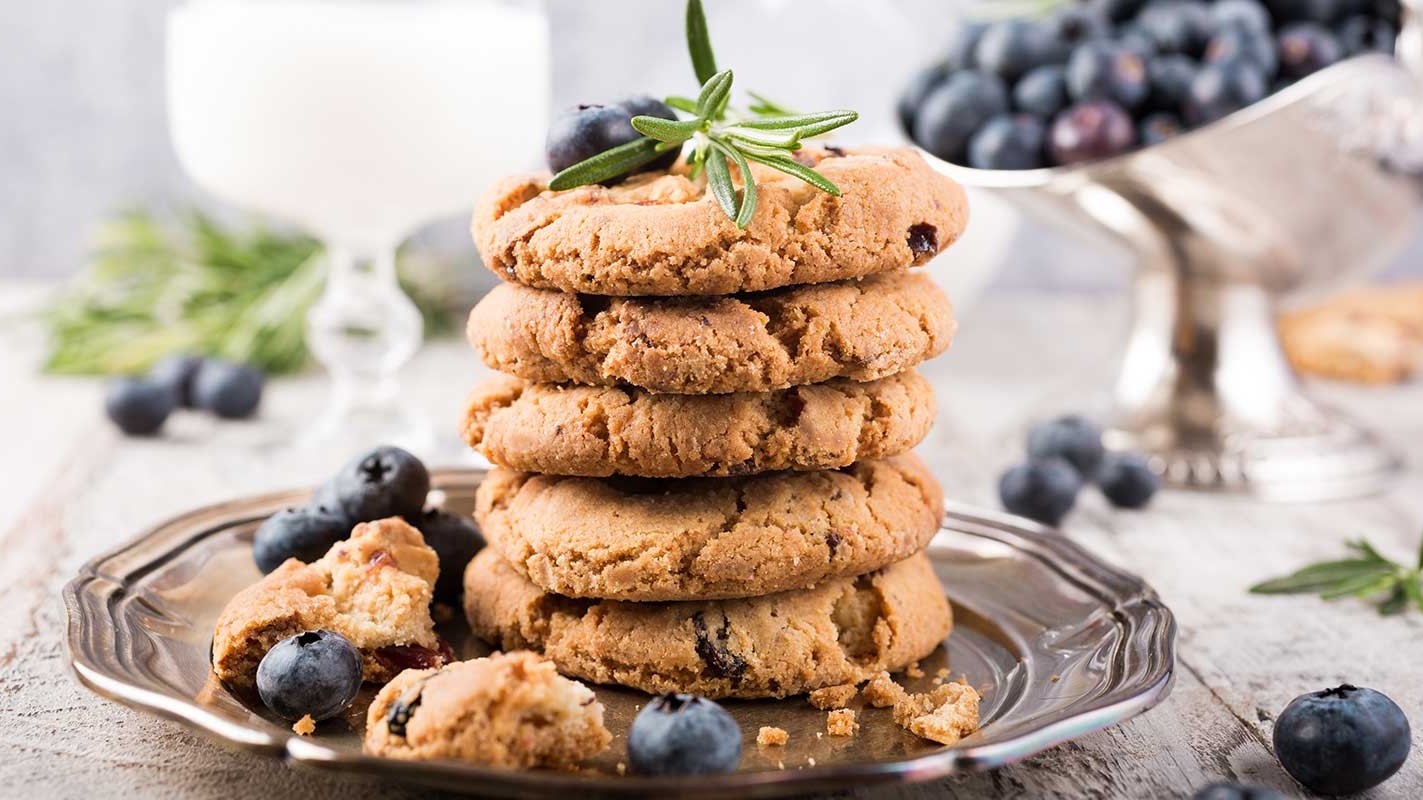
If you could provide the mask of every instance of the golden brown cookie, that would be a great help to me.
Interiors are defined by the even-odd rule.
[[[644,601],[734,598],[804,588],[828,578],[863,574],[903,559],[921,550],[938,530],[942,515],[942,491],[922,461],[911,453],[884,460],[860,462],[841,470],[772,473],[740,478],[666,479],[561,477],[494,469],[477,490],[476,517],[486,538],[520,573],[544,590],[568,596]]]
[[[667,395],[629,387],[593,387],[564,384],[535,384],[500,374],[480,384],[470,395],[461,431],[466,442],[496,464],[529,472],[596,477],[623,475],[657,478],[746,475],[775,470],[835,469],[862,460],[898,455],[917,445],[929,431],[936,411],[930,382],[911,370],[868,383],[842,380],[769,392],[714,395]]]
[[[1366,287],[1342,294],[1314,307],[1281,315],[1279,323],[1280,336],[1290,361],[1303,374],[1333,379],[1378,384],[1399,382],[1411,376],[1423,362],[1423,285],[1415,283]]]
[[[307,565],[293,558],[230,600],[218,620],[212,646],[213,669],[218,678],[238,686],[252,686],[258,664],[270,648],[287,637],[311,630],[331,630],[344,636],[362,651],[365,680],[383,682],[411,666],[435,666],[445,662],[449,651],[436,634],[429,610],[433,585],[438,575],[438,558],[417,530],[396,517],[357,525],[350,538],[334,545],[325,556]]]
[[[952,309],[942,291],[924,274],[891,273],[862,280],[794,287],[763,293],[725,297],[637,299],[576,295],[505,284],[495,288],[472,310],[467,327],[468,338],[487,366],[531,381],[593,385],[629,384],[659,393],[710,394],[772,390],[844,378],[864,382],[900,373],[948,348],[955,326]]]
[[[668,603],[576,600],[544,592],[521,575],[491,547],[472,560],[465,574],[465,610],[475,633],[505,649],[526,648],[542,651],[563,673],[600,683],[621,684],[649,692],[692,692],[715,698],[787,697],[827,686],[863,681],[883,670],[896,670],[931,653],[949,633],[952,623],[951,609],[929,559],[922,553],[865,576],[828,580],[812,588],[743,599]]]
[[[967,207],[962,187],[934,170],[912,149],[849,150],[807,149],[798,155],[838,186],[842,194],[838,198],[770,168],[753,165],[760,201],[748,227],[740,231],[706,191],[705,182],[691,182],[684,174],[646,173],[610,187],[594,185],[561,192],[547,192],[547,175],[519,176],[500,181],[477,205],[471,229],[484,263],[503,279],[538,288],[606,295],[718,295],[858,277],[924,264],[956,240],[967,224]]]
[[[532,653],[521,651],[450,664],[438,669],[403,671],[381,690],[368,709],[364,748],[370,754],[408,760],[451,759],[506,768],[568,768],[605,750],[613,738],[603,723],[604,709],[588,687],[558,675],[554,665]]]

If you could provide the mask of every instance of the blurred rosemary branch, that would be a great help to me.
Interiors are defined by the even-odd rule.
[[[82,273],[54,299],[43,314],[51,340],[45,371],[68,374],[120,374],[140,371],[167,354],[181,352],[219,356],[248,363],[274,374],[299,370],[308,360],[303,331],[306,309],[319,297],[325,277],[320,244],[312,238],[257,227],[233,231],[201,212],[191,211],[172,221],[162,221],[149,212],[135,209],[102,223],[91,260]],[[402,254],[399,263],[402,284],[425,316],[426,334],[433,336],[453,329],[453,312],[442,303],[448,293],[443,264]]]

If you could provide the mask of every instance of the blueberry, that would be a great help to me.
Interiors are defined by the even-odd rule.
[[[1229,27],[1219,31],[1208,43],[1204,55],[1204,60],[1208,63],[1215,63],[1235,59],[1246,59],[1258,66],[1267,80],[1275,75],[1278,68],[1278,58],[1273,36],[1267,32],[1261,32],[1238,27]]]
[[[1258,67],[1248,60],[1239,59],[1204,65],[1192,82],[1184,107],[1185,117],[1191,125],[1202,125],[1219,119],[1262,99],[1267,93],[1268,82]]]
[[[1199,54],[1214,31],[1215,22],[1207,5],[1193,0],[1170,0],[1148,4],[1137,19],[1137,25],[1153,42],[1160,53],[1181,53],[1194,56]]]
[[[1113,452],[1105,454],[1095,475],[1095,479],[1104,496],[1116,507],[1134,509],[1143,507],[1150,501],[1159,487],[1159,478],[1149,467],[1146,460],[1138,454]]]
[[[465,515],[456,514],[443,510],[432,509],[409,521],[422,533],[427,545],[435,551],[439,559],[439,575],[434,591],[435,598],[452,605],[458,603],[463,591],[463,575],[470,560],[483,548],[485,541],[471,519]]]
[[[1346,20],[1338,27],[1338,36],[1344,56],[1353,56],[1368,53],[1378,53],[1391,54],[1394,50],[1397,33],[1393,25],[1386,20],[1363,15],[1355,15]]]
[[[1150,83],[1150,106],[1161,111],[1178,112],[1183,106],[1189,94],[1191,84],[1199,70],[1197,62],[1186,56],[1174,54],[1155,57],[1148,62],[1148,75]]]
[[[144,378],[134,377],[121,377],[110,382],[105,396],[105,410],[110,419],[127,435],[152,435],[160,429],[176,406],[175,396],[168,385]]]
[[[149,369],[148,376],[150,380],[167,386],[173,394],[178,405],[191,408],[196,406],[192,392],[193,379],[203,362],[203,358],[193,355],[179,354],[168,356],[159,360]]]
[[[1114,43],[1106,42],[1088,42],[1074,51],[1066,67],[1066,81],[1069,94],[1075,102],[1094,100],[1109,100],[1124,108],[1130,109],[1138,106],[1147,98],[1149,87],[1146,66],[1137,54]]]
[[[1218,782],[1205,786],[1192,795],[1191,800],[1288,800],[1285,795],[1270,789],[1227,782]]]
[[[258,664],[256,683],[260,697],[270,710],[285,719],[295,721],[308,714],[316,721],[334,717],[350,706],[362,685],[362,657],[355,645],[339,634],[324,629],[298,634],[283,640],[271,648]]]
[[[353,524],[398,516],[413,520],[421,515],[430,487],[430,478],[425,465],[412,454],[394,446],[381,446],[350,460],[315,494],[314,503],[332,509],[339,509]]]
[[[631,117],[638,115],[655,116],[667,119],[676,119],[675,114],[670,108],[652,98],[643,96],[632,98],[612,104],[581,104],[556,115],[550,124],[545,145],[546,162],[550,170],[556,173],[606,150],[642,137],[631,125]],[[676,161],[676,151],[670,151],[657,159],[632,171],[637,172],[666,168]],[[624,179],[625,175],[604,181],[604,185],[612,185]]]
[[[1179,135],[1185,131],[1184,124],[1178,116],[1169,112],[1155,112],[1143,118],[1138,124],[1138,137],[1142,146],[1150,146],[1162,143]]]
[[[1122,23],[1136,16],[1145,4],[1147,0],[1089,0],[1090,6],[1113,22]]]
[[[266,575],[290,558],[309,563],[323,556],[334,544],[347,538],[353,525],[344,514],[317,506],[297,509],[285,509],[267,518],[253,536],[253,557],[260,571]]]
[[[631,127],[631,118],[637,116],[649,116],[672,120],[678,119],[674,110],[663,102],[648,95],[638,95],[623,99],[618,104],[628,113],[629,127]],[[673,148],[637,171],[657,171],[666,170],[675,164],[680,154],[679,150]]]
[[[1310,22],[1298,22],[1284,27],[1277,36],[1280,71],[1285,77],[1297,80],[1339,61],[1343,55],[1342,47],[1338,39],[1329,31],[1320,25]]]
[[[994,74],[1010,84],[1032,68],[1046,62],[1048,56],[1044,29],[1022,19],[1010,19],[993,23],[983,33],[975,47],[975,62],[978,69]]]
[[[1055,13],[1044,23],[1045,28],[1041,35],[1045,37],[1044,56],[1054,62],[1059,63],[1066,61],[1079,46],[1091,41],[1105,39],[1110,33],[1110,24],[1102,13],[1091,6],[1065,6]]]
[[[983,33],[988,27],[987,23],[970,21],[964,23],[960,26],[951,40],[946,55],[946,65],[951,72],[976,68],[975,49]]]
[[[1000,500],[1007,511],[1050,526],[1057,525],[1074,504],[1083,483],[1075,468],[1062,457],[1031,461],[1011,468],[1001,476],[999,484]]]
[[[628,734],[627,746],[629,763],[635,773],[646,775],[691,775],[729,773],[737,769],[741,755],[741,731],[729,713],[716,703],[701,696],[685,694],[665,694],[653,699],[636,715]]]
[[[1132,27],[1122,30],[1116,41],[1122,47],[1136,54],[1146,62],[1159,54],[1153,39],[1137,27]]]
[[[923,104],[927,96],[947,78],[951,67],[941,62],[922,69],[913,75],[900,96],[896,108],[899,120],[905,132],[912,132],[919,109]]]
[[[977,169],[1004,170],[1035,169],[1044,165],[1042,154],[1045,135],[1045,129],[1041,120],[1029,114],[1004,114],[991,119],[970,139],[968,164]]]
[[[1361,792],[1381,783],[1398,771],[1408,756],[1410,747],[1410,726],[1404,712],[1392,699],[1376,690],[1345,685],[1296,697],[1282,712],[1274,725],[1273,744],[1277,758],[1288,773],[1311,791],[1334,795]]]
[[[1232,27],[1239,27],[1261,33],[1267,34],[1271,32],[1272,24],[1269,12],[1258,0],[1217,0],[1210,10],[1217,29],[1222,30]]]
[[[1034,69],[1028,73],[1014,86],[1012,94],[1013,104],[1017,110],[1048,119],[1067,106],[1067,98],[1065,76],[1065,68],[1060,65],[1045,65]]]
[[[1007,91],[1001,80],[991,74],[979,71],[953,73],[943,84],[930,93],[919,110],[914,129],[914,138],[922,146],[940,158],[958,163],[964,163],[969,139],[988,119],[1008,111]]]
[[[1337,0],[1266,0],[1267,5],[1277,24],[1296,22],[1310,22],[1322,24],[1330,24],[1344,14],[1345,4]]]
[[[196,406],[210,411],[223,418],[236,419],[250,417],[260,404],[264,386],[264,377],[260,372],[248,366],[216,359],[208,359],[202,363],[193,379],[192,396]]]
[[[1067,415],[1035,425],[1029,432],[1027,439],[1027,454],[1034,459],[1061,457],[1070,463],[1084,479],[1095,474],[1103,459],[1104,449],[1101,440],[1101,431],[1096,425],[1078,415]]]
[[[1136,131],[1132,120],[1121,107],[1108,101],[1090,101],[1070,107],[1055,118],[1049,131],[1048,153],[1055,163],[1064,165],[1111,157],[1126,152],[1136,145]]]

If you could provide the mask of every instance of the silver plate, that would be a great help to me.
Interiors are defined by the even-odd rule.
[[[250,536],[263,518],[281,508],[306,502],[308,491],[289,491],[204,507],[167,522],[88,564],[65,588],[70,662],[80,681],[98,694],[144,711],[171,718],[226,743],[316,768],[358,772],[442,789],[508,796],[606,795],[633,796],[768,796],[880,783],[925,781],[1004,764],[1140,714],[1167,696],[1174,678],[1175,624],[1171,613],[1139,578],[1111,568],[1055,532],[1015,517],[950,504],[942,530],[928,550],[956,611],[956,626],[948,642],[921,664],[927,676],[905,682],[911,689],[929,687],[941,667],[963,675],[984,693],[981,730],[949,749],[919,739],[895,727],[886,708],[860,712],[861,732],[850,739],[823,735],[826,717],[803,700],[726,702],[747,737],[741,771],[731,775],[681,780],[619,776],[627,722],[647,696],[614,687],[597,688],[616,738],[610,751],[579,773],[497,770],[453,762],[405,762],[365,756],[359,749],[366,690],[347,717],[322,723],[314,737],[299,737],[250,698],[238,697],[214,678],[207,667],[211,633],[222,606],[237,590],[259,578],[250,556]],[[482,472],[438,470],[432,479],[451,510],[469,511]],[[458,619],[440,629],[463,658],[485,651]],[[785,727],[792,736],[785,748],[758,748],[753,740],[760,725]]]

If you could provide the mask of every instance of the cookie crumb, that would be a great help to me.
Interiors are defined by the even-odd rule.
[[[854,736],[859,728],[859,724],[855,719],[855,711],[848,709],[829,710],[827,717],[827,732],[832,736],[845,737]]]
[[[313,718],[308,714],[302,717],[292,725],[292,730],[299,735],[308,736],[314,732],[316,726]]]
[[[907,695],[905,690],[891,678],[888,672],[883,671],[868,681],[862,690],[862,695],[868,704],[876,708],[884,708],[893,706]]]
[[[816,765],[816,761],[814,757],[808,757],[808,763],[811,767]]]
[[[948,678],[950,674],[950,670],[946,667],[944,667],[939,669],[936,673],[936,677],[944,679]]]
[[[916,661],[910,664],[906,670],[907,677],[914,679],[924,678],[925,674],[921,668],[919,662]]]
[[[928,693],[908,694],[894,704],[894,721],[917,736],[951,746],[978,728],[980,694],[962,680],[945,684]]]
[[[1061,675],[1057,674],[1053,674],[1050,679],[1054,683],[1061,681]]]
[[[823,738],[824,733],[820,731],[816,731],[815,735],[817,739],[819,739]]]
[[[844,708],[856,694],[858,688],[853,684],[843,684],[835,686],[825,687],[810,692],[809,701],[812,706],[821,710],[840,709]]]
[[[778,760],[777,763],[777,768],[784,771],[785,767],[784,763],[782,760]]]
[[[627,770],[627,766],[625,762],[620,761],[616,765],[616,770],[617,774],[621,776],[626,775]]]
[[[783,746],[787,743],[789,736],[787,731],[778,727],[767,726],[763,726],[759,729],[756,741],[759,746]]]

